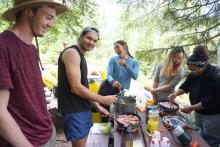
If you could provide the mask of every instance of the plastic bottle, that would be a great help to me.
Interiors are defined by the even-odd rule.
[[[153,106],[154,105],[154,101],[152,100],[147,100],[146,105],[149,106]]]
[[[155,109],[155,106],[148,106],[146,109],[146,124],[148,122],[149,118],[149,113],[150,111]]]
[[[159,111],[157,110],[150,110],[149,113],[149,119],[147,125],[147,134],[150,136],[152,136],[153,132],[159,129]]]
[[[157,106],[152,105],[154,104],[154,101],[152,100],[147,100],[145,107],[146,123],[147,123],[149,119],[149,111],[157,108],[155,107]]]
[[[151,146],[149,147],[160,147],[160,141],[156,138],[152,138],[151,142]]]
[[[165,137],[163,137],[160,143],[160,147],[170,147],[170,142],[169,138]]]

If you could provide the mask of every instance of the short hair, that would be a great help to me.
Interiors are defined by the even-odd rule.
[[[80,35],[78,40],[84,36],[89,32],[93,32],[97,34],[98,38],[99,41],[99,30],[97,28],[93,27],[85,27],[82,31]]]

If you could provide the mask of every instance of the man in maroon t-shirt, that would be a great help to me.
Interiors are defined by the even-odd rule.
[[[46,107],[46,103],[40,69],[39,68],[37,51],[32,42],[33,37],[42,37],[48,28],[52,27],[55,16],[66,11],[67,9],[64,5],[57,3],[52,0],[14,0],[14,7],[6,11],[2,16],[6,20],[11,21],[15,21],[15,25],[9,30],[4,31],[0,35],[0,147],[16,146],[17,147],[55,147],[55,134],[53,130],[53,125]]]

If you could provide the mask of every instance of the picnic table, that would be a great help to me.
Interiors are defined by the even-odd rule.
[[[145,115],[143,112],[137,111],[137,114],[141,117],[142,121],[143,122],[141,127],[138,128],[138,131],[132,134],[133,140],[133,147],[143,147],[147,146],[150,147],[151,137],[146,134],[146,120]],[[164,125],[161,117],[160,116],[159,121],[160,125],[161,137],[165,137],[169,138],[171,147],[189,147],[192,145],[182,145],[177,138],[172,135],[171,133]],[[192,138],[192,142],[195,141],[197,141],[199,146],[204,147],[209,147],[209,145],[207,143],[200,135],[197,131],[190,129],[185,129],[190,135]],[[114,147],[123,147],[124,143],[125,145],[127,141],[124,133],[117,131],[113,133],[114,137]],[[117,124],[115,121],[114,125],[114,129],[117,129]],[[146,143],[145,145],[144,138],[146,139]],[[142,133],[141,131],[142,128]]]

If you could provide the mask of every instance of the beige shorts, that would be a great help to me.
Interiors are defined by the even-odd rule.
[[[52,135],[46,144],[45,144],[40,147],[55,147],[56,145],[56,130],[54,126],[53,124],[53,126]]]

